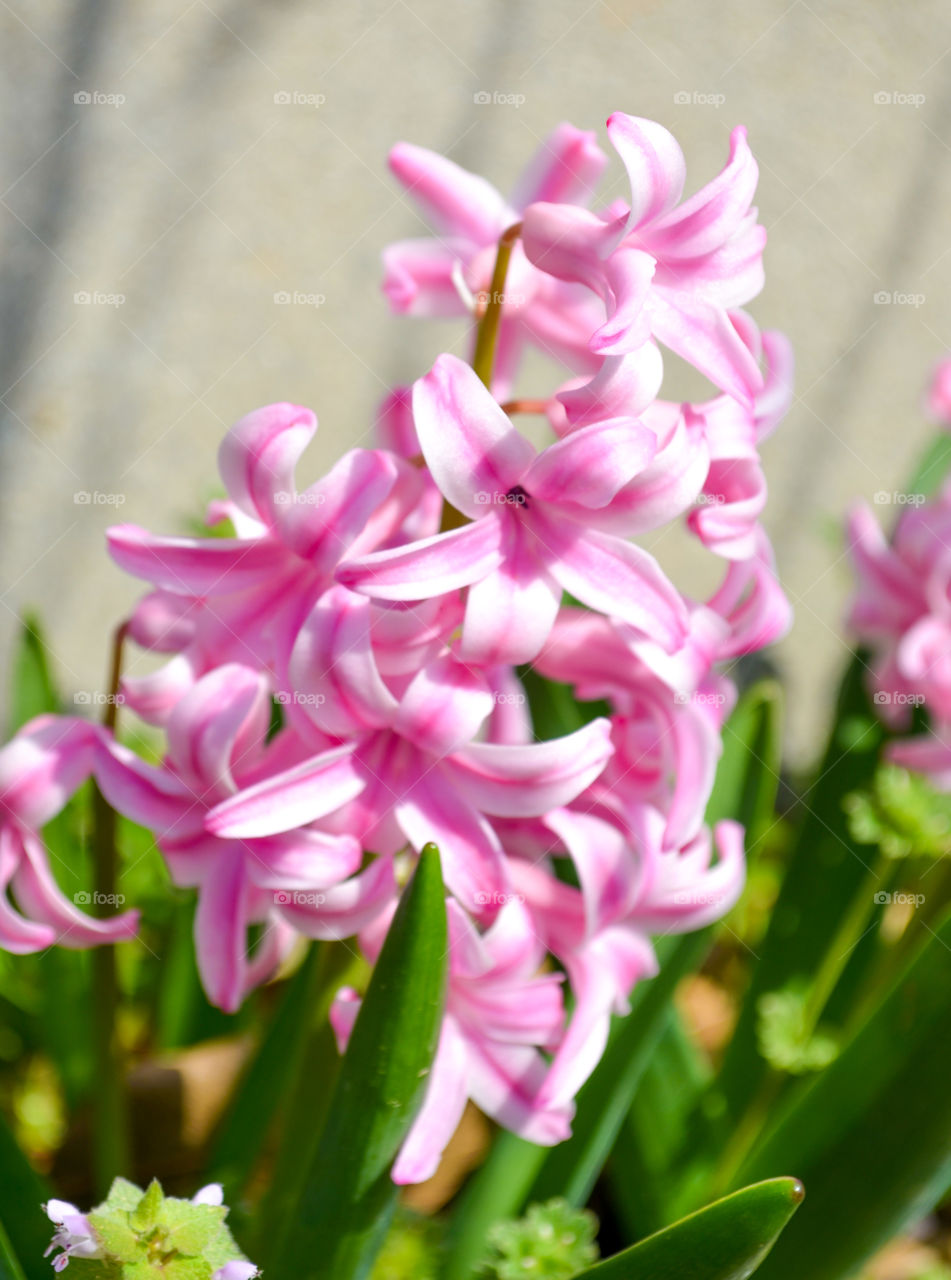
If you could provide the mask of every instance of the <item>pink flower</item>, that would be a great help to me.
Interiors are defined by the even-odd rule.
[[[53,1270],[61,1273],[68,1265],[70,1258],[99,1258],[103,1256],[87,1217],[69,1202],[52,1199],[42,1207],[56,1228],[53,1238],[43,1256],[47,1256],[56,1249],[62,1250],[52,1261]]]
[[[871,512],[860,504],[851,511],[848,524],[851,555],[858,582],[849,617],[849,626],[871,650],[871,682],[877,714],[894,730],[909,726],[913,707],[924,705],[932,719],[930,735],[890,744],[887,754],[900,765],[928,776],[939,789],[951,791],[951,485],[949,481],[936,499],[904,508],[888,541]]]
[[[103,738],[96,764],[96,777],[106,798],[120,812],[153,830],[176,883],[199,888],[195,928],[196,951],[202,980],[210,999],[226,1011],[235,1011],[249,990],[272,974],[297,932],[320,938],[340,938],[354,933],[386,905],[394,889],[390,863],[382,858],[361,873],[362,849],[353,835],[333,834],[309,826],[265,839],[218,839],[205,829],[206,814],[228,796],[306,754],[291,733],[264,744],[271,714],[266,677],[237,665],[223,665],[200,679],[176,706],[167,725],[168,753],[163,767],[151,766],[111,738]],[[253,956],[249,956],[248,927],[257,922],[267,926]]]
[[[225,437],[219,452],[219,465],[230,499],[212,506],[211,520],[232,519],[237,538],[159,537],[131,524],[109,530],[109,549],[116,562],[129,572],[152,583],[156,590],[142,601],[132,618],[131,635],[147,648],[180,655],[153,676],[125,680],[123,688],[132,709],[161,724],[196,678],[225,661],[268,670],[286,660],[299,624],[318,595],[329,585],[338,560],[349,549],[370,550],[397,536],[404,519],[417,507],[417,527],[427,532],[423,475],[393,456],[377,451],[353,450],[343,456],[325,477],[298,494],[294,481],[295,465],[318,425],[309,409],[280,403],[257,410],[240,420]]]
[[[942,426],[951,427],[951,357],[945,357],[935,367],[926,398],[925,407],[928,417]]]
[[[319,747],[331,739],[339,742],[283,772],[270,775],[218,804],[205,819],[208,830],[231,840],[272,836],[320,818],[358,838],[366,847],[391,853],[409,843],[418,850],[430,839],[440,845],[448,887],[474,915],[491,918],[508,887],[504,855],[486,815],[537,816],[579,794],[600,772],[610,754],[607,721],[596,721],[576,733],[554,741],[515,746],[473,741],[495,705],[488,679],[446,653],[399,683],[399,697],[381,677],[370,640],[371,604],[365,599],[337,587],[322,597],[301,630],[288,670],[298,698],[301,729],[308,720]]]
[[[751,204],[759,174],[742,127],[732,131],[729,162],[719,176],[694,196],[680,204],[685,175],[684,158],[673,136],[657,123],[616,112],[607,121],[608,134],[628,172],[631,184],[631,207],[618,215],[614,209],[598,214],[556,203],[538,203],[525,210],[522,241],[529,261],[560,280],[582,283],[604,300],[608,318],[591,340],[592,350],[604,356],[642,347],[651,334],[734,397],[748,402],[762,383],[754,360],[730,322],[727,309],[744,305],[760,291],[763,281],[762,256],[766,235]]]
[[[17,954],[41,951],[55,944],[74,949],[127,940],[136,935],[139,912],[133,911],[97,920],[78,910],[74,903],[90,901],[89,892],[77,892],[70,902],[58,886],[49,866],[49,855],[39,829],[54,818],[91,774],[98,730],[78,719],[41,716],[27,724],[0,752],[0,947]],[[16,900],[16,908],[6,895],[11,888]]]
[[[461,650],[463,659],[485,664],[528,661],[537,654],[553,625],[564,589],[592,608],[613,614],[674,650],[684,639],[686,614],[680,597],[649,554],[603,528],[631,523],[639,505],[633,498],[621,513],[613,509],[612,500],[627,482],[648,466],[657,447],[654,432],[636,421],[613,419],[580,429],[538,454],[515,428],[470,368],[445,354],[414,389],[414,412],[422,450],[437,486],[449,502],[472,521],[459,529],[395,549],[347,559],[336,575],[345,585],[379,599],[418,600],[469,587]]]
[[[389,166],[435,230],[436,237],[403,241],[384,250],[384,291],[395,311],[416,316],[459,316],[467,313],[489,289],[498,243],[503,232],[519,221],[523,209],[537,200],[557,201],[571,205],[588,203],[607,160],[591,133],[581,132],[565,122],[543,141],[508,202],[484,179],[466,171],[440,155],[403,142],[392,149]],[[533,268],[517,244],[509,267],[494,389],[502,395],[510,384],[525,345],[529,343],[576,369],[593,372],[598,363],[588,348],[588,340],[597,322],[597,311],[584,291],[557,281]]]
[[[555,1106],[540,1105],[537,1098],[546,1078],[547,1064],[539,1049],[554,1048],[561,1036],[564,1015],[560,975],[538,972],[546,955],[521,899],[509,895],[491,927],[480,934],[458,903],[448,901],[450,974],[445,1015],[424,1103],[394,1164],[393,1180],[400,1184],[421,1182],[433,1174],[470,1098],[489,1116],[528,1141],[550,1146],[568,1137],[572,1109],[570,1099]],[[351,989],[339,992],[331,1016],[341,1047],[345,1045],[359,1009],[359,998]],[[378,954],[385,930],[377,926],[361,936],[361,945],[372,961]]]

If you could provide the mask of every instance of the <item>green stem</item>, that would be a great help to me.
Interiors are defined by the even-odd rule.
[[[813,1035],[854,949],[864,935],[875,904],[875,895],[883,881],[882,871],[884,859],[880,853],[859,886],[828,948],[810,989],[804,1012],[804,1037],[808,1039]],[[732,1185],[737,1174],[751,1153],[763,1130],[770,1112],[788,1078],[788,1073],[770,1066],[759,1088],[741,1117],[714,1175],[712,1193],[715,1197],[724,1194]]]
[[[119,993],[114,944],[107,944],[92,950],[92,965],[94,1044],[96,1063],[96,1085],[94,1106],[93,1157],[95,1180],[98,1193],[105,1196],[114,1177],[131,1172],[131,1153],[123,1055],[117,1032]],[[93,790],[93,834],[95,909],[99,916],[110,915],[117,899],[118,859],[116,840],[116,814],[98,789]],[[111,732],[115,732],[117,713],[117,696],[121,672],[122,650],[127,628],[124,623],[115,632],[110,675],[110,695],[103,718],[104,726]]]
[[[509,227],[500,238],[485,311],[479,324],[472,367],[485,385],[491,388],[491,383],[500,324],[504,302],[504,291],[509,263],[514,246],[521,234],[521,223]]]

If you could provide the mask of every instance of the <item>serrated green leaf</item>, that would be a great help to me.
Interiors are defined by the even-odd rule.
[[[133,1211],[129,1214],[129,1223],[133,1230],[140,1233],[150,1231],[157,1223],[163,1206],[164,1198],[161,1187],[157,1180],[153,1179]]]
[[[160,1219],[161,1224],[168,1229],[167,1248],[173,1248],[186,1255],[203,1253],[221,1231],[228,1210],[223,1206],[201,1204],[195,1205],[190,1201],[171,1197],[165,1200]]]
[[[213,1273],[212,1265],[203,1258],[183,1258],[173,1259],[164,1263],[161,1273],[164,1280],[210,1280]]]
[[[878,767],[869,789],[848,795],[844,802],[852,834],[857,841],[878,845],[886,856],[897,859],[921,857],[932,860],[951,856],[951,795],[938,793],[925,778],[894,765],[887,764]]]
[[[804,1195],[802,1184],[794,1178],[776,1178],[747,1187],[701,1210],[580,1274],[577,1280],[744,1280],[756,1271],[801,1203]],[[806,1271],[800,1271],[799,1278],[810,1274]]]
[[[808,991],[793,984],[782,991],[765,993],[758,1001],[758,1040],[762,1056],[775,1068],[789,1074],[803,1074],[819,1070],[829,1065],[839,1053],[838,1037],[822,1029],[811,1030],[808,1019]]]
[[[99,1210],[95,1210],[88,1215],[88,1219],[98,1240],[105,1251],[123,1263],[136,1262],[141,1256],[141,1251],[137,1235],[127,1223],[123,1221],[118,1212]]]
[[[145,1193],[137,1185],[122,1177],[116,1177],[111,1184],[108,1195],[102,1206],[111,1209],[130,1211],[134,1210],[142,1199]]]
[[[925,1216],[940,1201],[951,1177],[951,1041],[951,919],[947,918],[921,948],[885,997],[832,1065],[785,1098],[768,1133],[739,1172],[744,1180],[776,1167],[796,1167],[811,1192],[808,1205],[763,1270],[764,1280],[837,1280],[854,1272],[864,1259],[901,1230]]]
[[[307,1258],[309,1280],[360,1280],[369,1272],[395,1207],[397,1191],[390,1178],[390,1168],[423,1100],[442,1019],[447,969],[447,918],[438,849],[428,844],[393,918],[352,1033],[328,1113],[327,1122],[294,1217],[277,1257],[276,1274],[299,1274],[301,1259]],[[292,1117],[292,1123],[306,1124],[306,1116]]]

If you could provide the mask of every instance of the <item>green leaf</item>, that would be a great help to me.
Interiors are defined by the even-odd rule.
[[[129,1216],[130,1226],[137,1232],[148,1232],[157,1224],[163,1206],[164,1198],[161,1187],[157,1180],[153,1178],[145,1193]]]
[[[101,1209],[92,1211],[87,1216],[97,1239],[105,1251],[114,1258],[124,1263],[134,1262],[142,1256],[137,1235],[128,1224],[118,1214]]]
[[[184,1254],[199,1254],[204,1252],[220,1233],[228,1210],[223,1206],[200,1204],[196,1205],[187,1200],[169,1198],[164,1203],[159,1219],[168,1232],[166,1246]]]
[[[788,1096],[772,1127],[739,1172],[743,1181],[777,1167],[795,1167],[811,1190],[809,1203],[763,1271],[768,1280],[840,1280],[895,1234],[930,1211],[942,1197],[951,1177],[951,1050],[951,918],[947,918],[903,972],[886,997],[832,1065]]]
[[[767,993],[760,997],[758,1004],[758,1039],[762,1056],[775,1068],[789,1074],[803,1074],[819,1070],[829,1065],[839,1053],[838,1037],[820,1028],[813,1030],[809,1025],[808,1013],[809,993],[799,985],[791,985],[781,991]]]
[[[749,988],[718,1081],[733,1117],[742,1114],[750,1098],[757,1095],[769,1066],[758,1047],[758,1001],[763,995],[796,982],[808,983],[821,966],[840,922],[869,873],[870,849],[853,839],[842,804],[843,796],[868,784],[874,774],[885,732],[873,713],[864,686],[867,664],[859,653],[848,668],[837,702],[835,727],[814,782],[803,793],[797,813],[802,814],[787,869],[765,938],[756,946],[759,958],[752,971]],[[864,948],[856,948],[848,964],[855,967],[866,960]]]
[[[876,772],[869,789],[848,795],[844,802],[853,837],[860,842],[878,845],[886,856],[897,859],[919,857],[932,859],[951,857],[951,796],[937,792],[926,779],[895,765],[883,764]]]
[[[17,1257],[14,1252],[2,1222],[0,1222],[0,1280],[25,1280],[24,1273]]]
[[[308,1280],[358,1280],[367,1275],[384,1236],[396,1203],[397,1189],[390,1179],[391,1166],[422,1103],[438,1039],[445,996],[448,952],[446,906],[437,848],[427,844],[391,924],[354,1027],[328,1113],[327,1121],[298,1206],[274,1267],[275,1274],[300,1275],[301,1259],[307,1259]],[[291,1117],[291,1123],[306,1125],[308,1116]]]
[[[747,831],[748,842],[755,841],[772,822],[781,764],[782,690],[776,681],[767,678],[752,685],[742,697],[724,725],[723,750],[706,814],[708,824],[729,818],[742,823]]]
[[[231,1105],[216,1137],[208,1181],[220,1182],[228,1189],[240,1190],[253,1170],[281,1103],[287,1097],[305,1046],[308,1017],[317,995],[314,984],[320,973],[318,944],[312,944],[297,971],[289,981],[280,1006],[263,1036],[255,1057],[243,1075]]]
[[[60,701],[51,676],[47,650],[39,621],[33,614],[23,614],[21,621],[21,632],[13,655],[8,724],[8,737],[12,735],[31,719],[40,714],[60,710]]]
[[[29,1280],[48,1275],[49,1265],[41,1259],[53,1233],[53,1228],[41,1207],[53,1194],[42,1178],[35,1172],[16,1142],[4,1118],[0,1114],[0,1178],[2,1219],[9,1237],[10,1247],[26,1272]]]
[[[946,474],[951,470],[951,433],[943,429],[934,439],[923,457],[906,491],[910,494],[923,495],[926,499],[936,495]]]
[[[528,1198],[529,1190],[547,1154],[547,1149],[530,1143],[507,1131],[500,1131],[496,1136],[487,1159],[469,1182],[452,1217],[447,1245],[447,1257],[442,1274],[445,1280],[467,1280],[484,1253],[486,1238],[493,1224],[517,1214]]]
[[[746,1280],[759,1266],[804,1198],[803,1186],[796,1178],[777,1178],[749,1186],[691,1215],[582,1273],[577,1280]],[[812,1274],[806,1270],[798,1271],[798,1280]]]
[[[111,1184],[104,1206],[114,1210],[134,1211],[142,1200],[144,1194],[138,1186],[123,1177],[116,1177]]]

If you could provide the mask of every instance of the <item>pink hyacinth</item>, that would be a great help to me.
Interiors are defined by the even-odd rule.
[[[914,706],[924,706],[932,721],[927,735],[890,744],[888,755],[900,765],[929,776],[939,789],[951,791],[951,484],[949,480],[935,499],[904,508],[890,538],[886,537],[869,508],[858,504],[850,514],[848,527],[851,555],[858,583],[849,618],[850,627],[871,651],[870,681],[877,713],[895,731],[909,727]]]
[[[0,883],[20,908],[0,895],[0,945],[14,951],[118,939],[134,931],[134,914],[90,922],[65,900],[51,877],[39,830],[91,776],[116,810],[151,830],[175,884],[196,890],[195,949],[208,998],[230,1012],[287,957],[296,938],[349,939],[374,963],[416,853],[430,840],[441,848],[451,941],[448,1004],[424,1104],[392,1171],[401,1184],[430,1176],[468,1101],[530,1142],[553,1144],[569,1136],[576,1092],[598,1064],[613,1017],[624,1014],[635,986],[657,972],[656,936],[702,928],[731,909],[744,885],[743,831],[734,823],[704,824],[727,717],[736,697],[725,666],[777,639],[790,620],[762,520],[768,492],[758,450],[792,401],[789,343],[740,310],[761,288],[764,233],[752,204],[758,171],[742,129],[733,130],[727,168],[684,202],[684,156],[661,125],[615,113],[607,133],[629,176],[630,199],[589,211],[606,160],[593,135],[561,124],[542,145],[508,201],[479,177],[420,147],[397,145],[390,168],[433,226],[434,237],[392,245],[384,254],[384,290],[397,313],[467,318],[471,337],[499,331],[477,373],[455,355],[441,354],[426,374],[387,393],[376,422],[377,449],[351,449],[311,487],[298,491],[294,470],[318,423],[310,410],[282,402],[250,412],[226,434],[217,459],[228,497],[211,505],[208,522],[231,521],[229,538],[158,536],[131,524],[109,530],[109,553],[148,588],[128,624],[133,641],[168,660],[154,675],[125,675],[126,705],[165,734],[160,762],[146,761],[113,732],[55,716],[36,721],[0,752]],[[891,549],[859,522],[856,546],[869,575],[856,623],[881,628],[882,680],[929,680],[929,697],[941,708],[947,571],[917,511]],[[719,586],[703,601],[687,598],[639,541],[678,524],[719,563]],[[518,663],[607,710],[571,732],[539,741]],[[689,362],[712,386],[696,404],[663,399],[663,346]],[[561,369],[529,399],[511,399],[528,345],[554,357]],[[63,1259],[89,1246],[81,1216],[62,1208]],[[343,1045],[361,1004],[350,988],[337,996],[332,1022]],[[502,291],[491,285],[501,236],[513,249]],[[527,413],[550,432],[537,447],[515,424]]]
[[[0,947],[17,954],[39,951],[56,944],[69,948],[82,948],[130,939],[137,932],[138,912],[133,910],[105,919],[90,918],[73,904],[91,901],[89,892],[76,891],[71,902],[59,887],[49,865],[50,855],[41,837],[41,828],[59,814],[67,802],[92,773],[97,741],[96,731],[77,719],[42,716],[30,722],[0,752]],[[75,871],[66,863],[62,871],[75,879]],[[8,890],[12,891],[17,907],[7,898]]]

